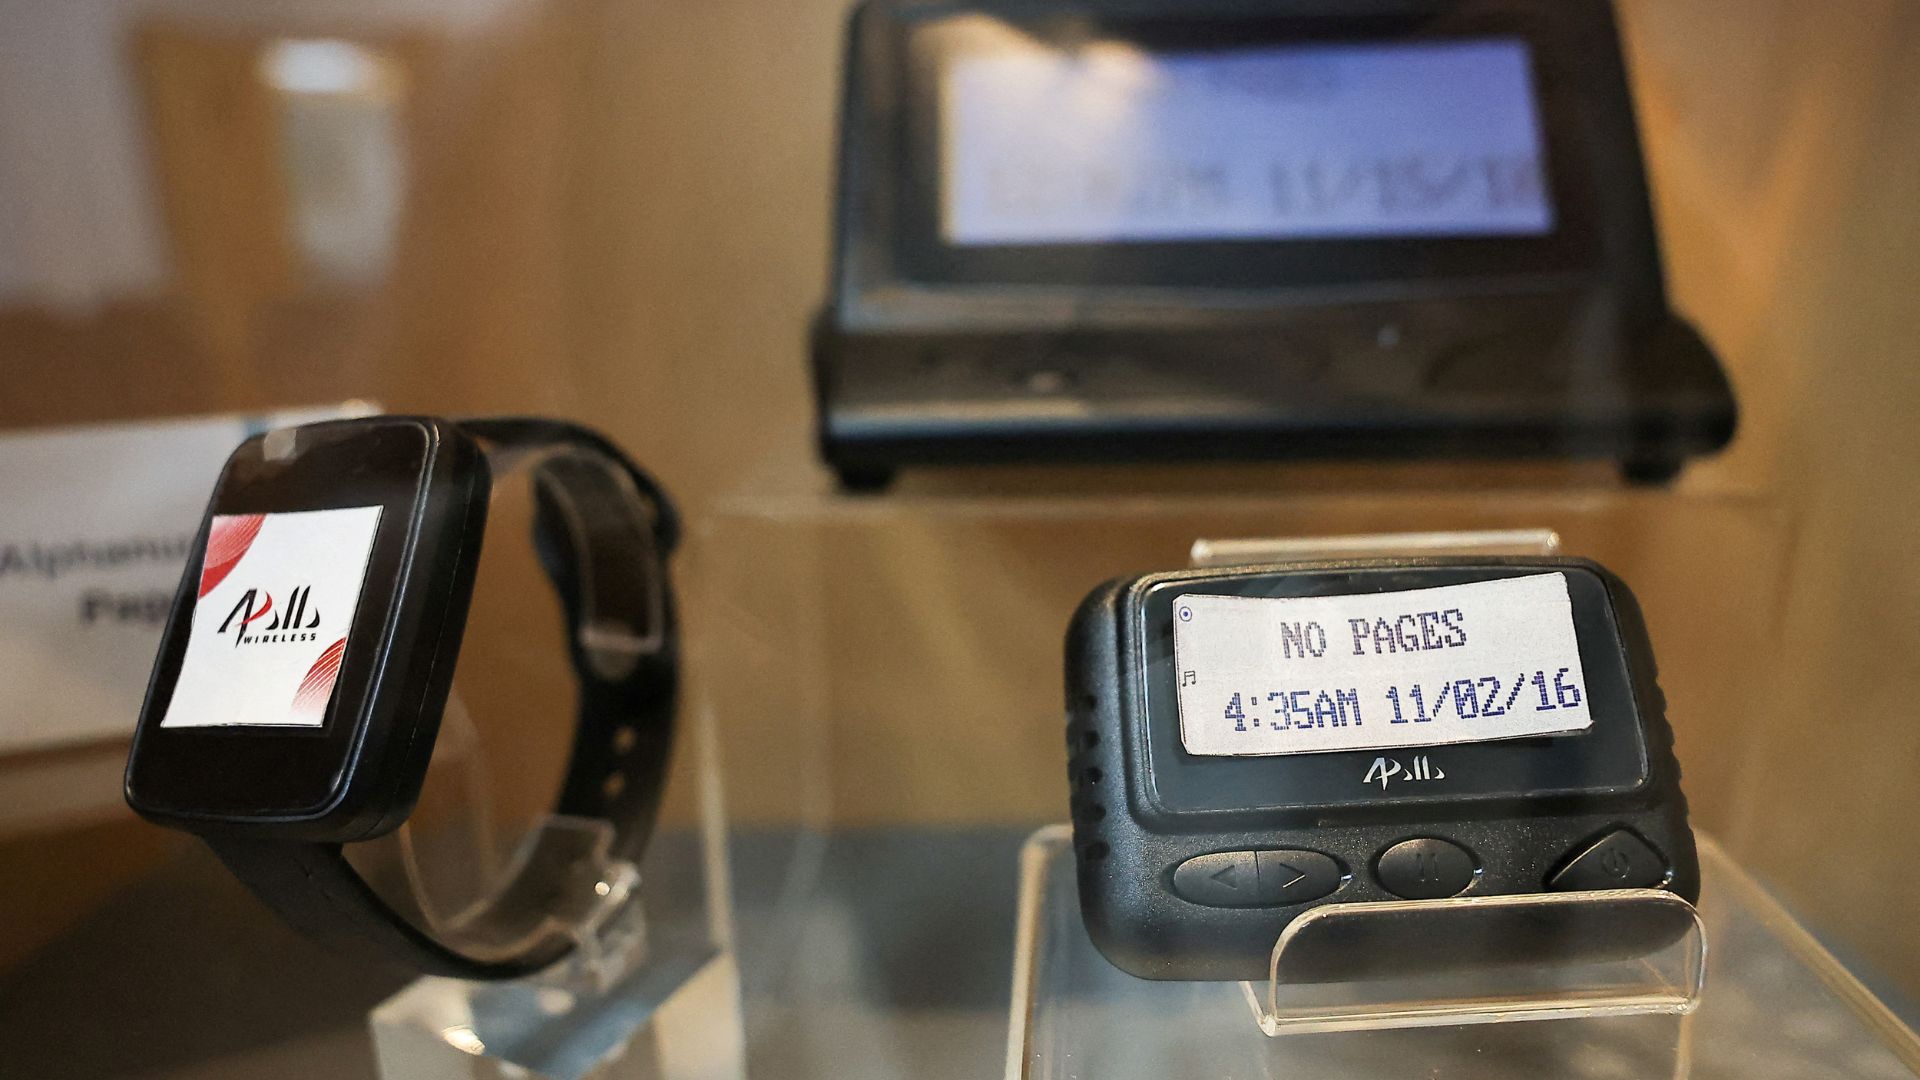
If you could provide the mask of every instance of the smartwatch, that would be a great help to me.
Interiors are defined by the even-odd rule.
[[[470,420],[385,416],[324,422],[255,435],[235,450],[222,472],[169,616],[130,753],[124,788],[129,805],[149,821],[199,834],[242,881],[296,927],[344,952],[433,974],[479,979],[517,977],[554,963],[571,947],[566,935],[540,932],[558,892],[553,866],[536,859],[518,865],[493,908],[463,915],[460,942],[441,940],[381,896],[349,863],[342,846],[391,833],[412,813],[428,768],[463,637],[495,473],[524,466],[533,488],[533,550],[564,611],[580,708],[555,813],[610,822],[614,857],[637,861],[655,822],[673,738],[677,639],[666,564],[679,532],[674,511],[659,487],[605,438],[567,422],[522,418]]]
[[[1069,772],[1081,914],[1094,944],[1119,968],[1146,979],[1265,979],[1279,935],[1302,913],[1324,904],[1623,889],[1665,889],[1693,902],[1699,887],[1695,850],[1646,628],[1627,585],[1597,564],[1574,558],[1418,558],[1189,570],[1111,581],[1084,600],[1069,629],[1066,654]],[[1678,937],[1685,921],[1648,904],[1616,919],[1599,905],[1548,928],[1521,920],[1484,934],[1429,932],[1388,959],[1393,971],[1530,961],[1546,956],[1623,957]],[[1361,974],[1364,948],[1330,949],[1295,981],[1335,981]],[[1467,928],[1471,921],[1455,906],[1445,926]]]

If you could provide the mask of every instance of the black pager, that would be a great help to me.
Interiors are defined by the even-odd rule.
[[[1636,600],[1622,581],[1596,563],[1576,558],[1433,558],[1329,562],[1149,574],[1104,584],[1082,603],[1069,629],[1066,652],[1069,770],[1082,915],[1094,943],[1117,967],[1146,979],[1264,979],[1276,938],[1301,913],[1323,904],[1650,887],[1697,899],[1699,872],[1650,643]],[[1496,940],[1454,947],[1476,962],[1522,962],[1552,943],[1499,934]],[[1596,955],[1635,944],[1606,938],[1668,933],[1668,928],[1593,924]],[[1337,962],[1314,978],[1342,978]]]

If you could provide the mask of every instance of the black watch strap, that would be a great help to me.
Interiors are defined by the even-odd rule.
[[[637,861],[654,827],[673,741],[677,680],[677,630],[665,563],[678,538],[678,521],[662,490],[607,440],[583,428],[557,421],[511,418],[464,421],[459,426],[498,455],[529,453],[539,455],[530,466],[535,498],[534,542],[539,560],[562,601],[581,695],[575,737],[556,814],[605,820],[614,827],[611,857]],[[350,864],[340,844],[207,836],[208,843],[233,873],[295,928],[356,960],[469,979],[511,978],[537,971],[563,957],[572,943],[563,937],[536,933],[539,912],[555,910],[570,898],[527,894],[575,886],[564,867],[536,863],[523,866],[502,893],[500,926],[479,924],[483,937],[534,942],[529,951],[505,956],[470,956],[422,929],[383,898]]]
[[[403,967],[423,973],[470,979],[514,978],[537,971],[565,955],[566,942],[553,938],[546,949],[505,960],[488,961],[466,956],[429,936],[385,902],[348,862],[340,844],[261,841],[208,837],[208,843],[226,866],[289,925],[332,951],[367,966]]]

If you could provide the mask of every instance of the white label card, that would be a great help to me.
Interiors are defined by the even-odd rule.
[[[129,738],[141,710],[162,632],[213,487],[234,447],[254,432],[370,412],[366,403],[350,402],[335,406],[251,416],[231,415],[0,432],[0,659],[0,755]],[[124,801],[118,783],[74,790],[72,807],[119,807]],[[12,800],[21,811],[33,800]],[[7,807],[0,805],[0,819],[10,820]]]
[[[382,508],[371,506],[303,512],[215,516],[211,526],[185,658],[162,727],[235,726],[322,726],[362,590]]]
[[[1265,598],[1188,594],[1173,599],[1175,661],[1182,743],[1188,753],[1211,756],[1255,756],[1465,743],[1584,731],[1592,725],[1566,576],[1552,573],[1417,590],[1344,596]]]

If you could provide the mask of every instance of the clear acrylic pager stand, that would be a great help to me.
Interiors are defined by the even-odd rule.
[[[1700,919],[1685,899],[1659,889],[1462,897],[1436,900],[1329,904],[1310,910],[1288,925],[1273,946],[1265,992],[1251,983],[1240,984],[1260,1030],[1267,1035],[1467,1024],[1590,1016],[1685,1013],[1695,1009],[1704,983],[1706,941]],[[1550,555],[1559,550],[1558,535],[1548,528],[1492,531],[1195,542],[1190,560],[1196,567],[1373,556],[1488,555]],[[1445,940],[1450,956],[1498,955],[1498,944],[1518,938],[1545,945],[1540,963],[1496,966],[1419,963],[1424,944]],[[1326,970],[1328,955],[1356,977],[1339,983],[1299,981],[1294,971]],[[1597,957],[1590,946],[1595,941],[1643,941],[1646,947]]]
[[[683,707],[661,822],[638,865],[613,854],[613,828],[607,820],[549,813],[570,751],[576,705],[566,637],[597,642],[620,628],[589,601],[582,627],[566,627],[530,543],[536,455],[495,464],[494,489],[468,632],[420,801],[408,821],[388,837],[348,848],[348,857],[384,899],[433,936],[477,957],[512,955],[553,937],[572,945],[563,960],[526,979],[486,982],[429,976],[418,979],[374,1009],[369,1020],[380,1073],[391,1080],[726,1078],[744,1075],[744,1053],[737,972],[731,953],[723,834],[710,720],[703,710]]]
[[[1655,889],[1322,905],[1292,921],[1274,944],[1266,984],[1240,983],[1234,995],[1221,995],[1222,984],[1146,984],[1137,992],[1068,947],[1085,936],[1046,935],[1044,927],[1067,917],[1043,909],[1074,903],[1050,863],[1072,859],[1064,826],[1036,833],[1023,857],[1023,895],[1008,1076],[1192,1074],[1195,1059],[1175,1045],[1135,1046],[1113,1073],[1049,1041],[1088,1018],[1091,1000],[1106,999],[1120,1016],[1138,1007],[1142,1016],[1194,1008],[1172,1041],[1206,1038],[1200,1032],[1232,1027],[1233,997],[1241,998],[1263,1036],[1319,1036],[1313,1052],[1296,1055],[1280,1048],[1258,1060],[1256,1075],[1390,1075],[1404,1066],[1408,1075],[1452,1075],[1438,1064],[1469,1043],[1464,1060],[1488,1064],[1486,1041],[1463,1043],[1459,1031],[1468,1026],[1508,1021],[1645,1018],[1631,1036],[1636,1062],[1620,1075],[1674,1076],[1683,1057],[1680,1019],[1699,1005],[1705,977],[1706,938],[1702,920],[1683,898]],[[1196,541],[1191,560],[1196,567],[1353,557],[1480,554],[1543,555],[1558,551],[1558,536],[1549,529],[1466,532],[1297,539]],[[1535,963],[1489,966],[1471,960],[1517,938],[1529,942]],[[1330,958],[1353,977],[1340,982],[1304,981],[1296,973],[1328,970]],[[1367,1050],[1346,1061],[1348,1044],[1324,1042],[1346,1032],[1367,1032]],[[1535,1039],[1529,1057],[1539,1066],[1538,1048],[1554,1040]],[[1640,944],[1597,951],[1594,942]],[[1064,991],[1074,1003],[1042,1000]],[[1385,1059],[1355,1069],[1389,1046]],[[1579,1040],[1600,1053],[1589,1032]],[[1226,1067],[1232,1056],[1217,1055],[1213,1063]],[[1424,1044],[1417,1029],[1436,1030]],[[1112,985],[1111,995],[1087,987]]]

